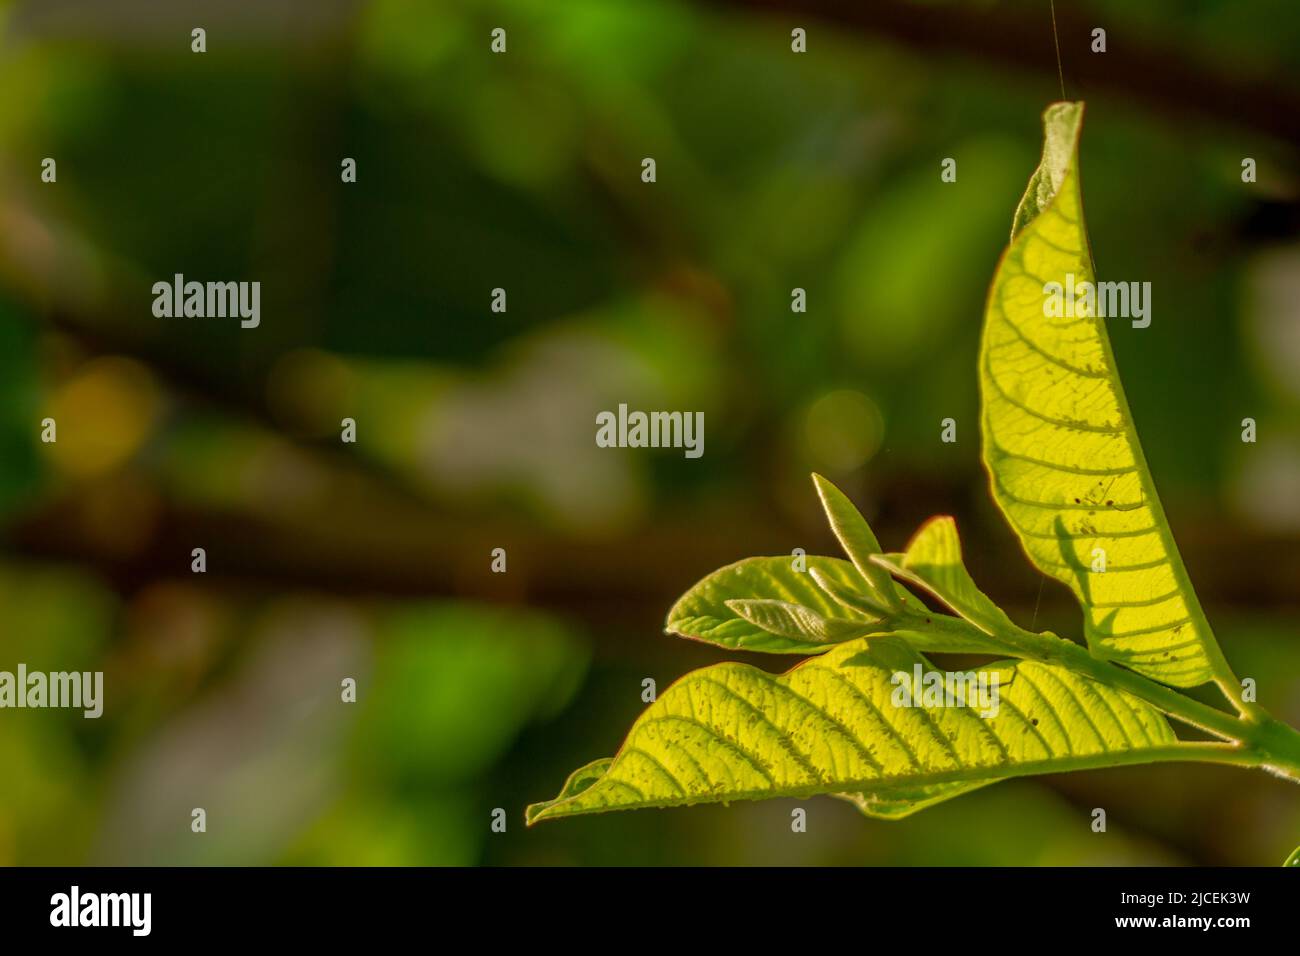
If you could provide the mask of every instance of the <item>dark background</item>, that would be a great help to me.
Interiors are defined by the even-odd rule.
[[[1158,766],[1001,784],[894,824],[868,820],[834,799],[810,800],[808,833],[790,833],[790,801],[628,813],[523,828],[523,805],[555,795],[570,769],[612,752],[641,708],[641,686],[735,654],[662,636],[672,600],[713,568],[752,554],[835,553],[807,474],[816,468],[843,486],[895,551],[928,515],[956,514],[973,575],[1022,624],[1077,635],[1080,613],[1063,587],[1038,578],[989,500],[978,451],[975,357],[986,288],[1040,147],[1039,113],[1061,93],[1048,3],[544,2],[0,2],[0,668],[104,670],[107,706],[98,722],[64,711],[0,711],[0,863],[831,863],[952,864],[1279,863],[1300,839],[1300,794],[1279,780],[1228,768]],[[1300,7],[1279,2],[1058,3],[1064,93],[1088,102],[1081,163],[1092,246],[1102,278],[1153,283],[1151,328],[1112,324],[1113,342],[1148,457],[1190,571],[1228,657],[1276,716],[1300,722],[1300,84]],[[195,279],[262,282],[262,326],[244,331],[235,320],[153,318],[151,285],[178,272]],[[595,413],[618,406],[705,412],[705,454],[595,447]],[[339,703],[339,680],[358,679],[359,703]],[[357,419],[358,443],[339,443],[342,417]],[[1109,832],[1091,833],[1091,808],[1107,808]],[[808,313],[790,313],[791,288],[807,289]],[[58,443],[38,442],[44,417],[58,420]],[[193,547],[207,549],[207,574],[189,573]],[[488,831],[493,807],[508,811],[507,834]],[[489,52],[492,28],[507,29],[508,53]],[[790,52],[792,28],[808,30],[808,53]],[[190,808],[202,806],[209,832],[190,833]],[[944,417],[958,421],[957,444],[938,441]],[[190,52],[191,28],[207,29],[207,53]],[[40,182],[42,158],[57,159],[58,183]],[[1107,53],[1090,52],[1092,27],[1107,29]],[[358,182],[340,183],[342,158],[356,158]],[[495,547],[507,549],[508,573],[489,573]],[[1258,161],[1258,183],[1241,183],[1242,158]],[[1258,443],[1239,440],[1245,416],[1258,420]],[[507,289],[508,312],[488,310],[494,287]],[[939,181],[944,157],[958,160],[957,183]],[[645,156],[656,158],[658,182],[640,182]]]

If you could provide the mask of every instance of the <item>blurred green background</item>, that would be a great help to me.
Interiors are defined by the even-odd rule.
[[[615,751],[651,676],[660,685],[726,654],[661,634],[670,603],[705,572],[751,554],[835,553],[807,474],[823,471],[858,501],[889,550],[934,512],[957,515],[973,575],[1020,623],[1077,635],[1080,613],[1063,587],[1039,580],[988,498],[978,453],[975,357],[986,287],[1039,148],[1039,112],[1061,94],[1047,3],[849,3],[539,0],[103,3],[0,2],[0,669],[105,671],[105,714],[97,722],[68,711],[0,711],[0,863],[230,864],[1278,864],[1300,839],[1300,790],[1258,772],[1167,765],[1004,783],[897,823],[874,822],[829,797],[808,801],[808,833],[790,833],[790,801],[617,814],[523,828],[523,805],[555,795],[570,769]],[[1183,554],[1229,659],[1277,716],[1300,722],[1300,6],[1244,0],[1063,3],[1058,11],[1066,95],[1089,101],[1081,165],[1094,252],[1102,277],[1153,283],[1152,327],[1110,326],[1131,403]],[[705,454],[596,447],[595,414],[618,406],[705,412]],[[152,317],[152,283],[172,277],[262,282],[262,323]],[[190,833],[190,808],[207,809],[208,833]],[[339,443],[342,417],[357,419],[357,444]],[[1108,809],[1108,833],[1090,832],[1092,807]],[[1240,442],[1242,418],[1258,420],[1258,443]],[[358,703],[340,702],[342,678],[358,680]],[[1258,161],[1258,183],[1241,183],[1242,157]],[[489,52],[493,28],[507,29],[507,54]],[[58,443],[39,442],[44,417],[57,419]],[[190,573],[192,548],[207,549],[207,573]],[[793,28],[808,30],[808,53],[790,52]],[[792,288],[807,290],[808,312],[791,314]],[[492,549],[506,549],[508,573],[490,573]],[[959,422],[956,444],[938,440],[945,417]],[[642,158],[656,158],[658,182],[641,183]],[[207,30],[207,53],[190,52],[192,28]],[[340,182],[342,158],[357,160],[357,183]],[[957,182],[939,181],[944,157],[958,160]],[[1089,50],[1095,26],[1107,29],[1107,53]],[[43,158],[57,160],[57,183],[40,181]],[[495,287],[507,289],[508,311],[489,311]]]

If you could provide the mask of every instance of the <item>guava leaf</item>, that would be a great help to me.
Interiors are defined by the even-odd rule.
[[[795,571],[793,556],[748,558],[720,569],[702,579],[681,597],[669,612],[665,630],[670,633],[734,649],[775,653],[815,654],[825,652],[830,645],[822,641],[785,636],[768,631],[750,621],[726,604],[733,600],[778,600],[806,608],[825,618],[844,617],[844,608],[818,587],[808,571]],[[823,577],[849,590],[861,590],[864,579],[847,560],[810,556],[801,559],[809,569],[816,568]]]
[[[919,613],[890,622],[881,622],[855,600],[867,585],[858,571],[846,560],[808,555],[804,572],[795,571],[792,557],[762,557],[746,559],[712,573],[692,587],[669,612],[666,632],[734,649],[771,653],[822,654],[835,642],[888,629],[922,652],[1006,654],[1008,647],[990,641],[980,631],[962,621],[942,615],[923,616]],[[896,586],[897,601],[920,606],[916,599]],[[846,621],[845,614],[860,618]],[[800,623],[811,630],[799,631]]]
[[[928,520],[915,535],[903,555],[878,555],[873,559],[878,565],[923,588],[985,633],[992,636],[1019,630],[996,604],[979,590],[964,565],[955,521],[951,517],[939,516]]]
[[[752,624],[768,633],[797,640],[819,643],[834,643],[882,629],[877,621],[857,620],[826,617],[808,608],[780,600],[762,599],[734,599],[726,601],[727,607]]]
[[[811,567],[808,572],[819,588],[852,615],[876,620],[889,612],[890,608],[878,599],[873,590],[869,595],[860,590],[853,590],[836,583],[821,573],[816,567]]]
[[[1234,683],[1192,588],[1144,458],[1114,360],[1105,323],[1127,319],[1098,317],[1082,307],[1074,314],[1048,318],[1046,284],[1095,281],[1083,218],[1077,151],[1083,112],[1082,103],[1055,103],[1044,114],[1045,141],[1042,159],[1016,214],[1012,239],[997,269],[988,300],[980,356],[983,454],[994,497],[1037,568],[1069,586],[1084,607],[1085,633],[1092,652],[1168,684],[1187,688],[1213,679]],[[1092,570],[1102,553],[1106,571]]]
[[[869,808],[874,799],[882,810],[897,816],[950,795],[947,785],[987,783],[1010,777],[1175,758],[1180,747],[1165,719],[1141,700],[1057,667],[1026,661],[999,667],[1011,683],[1000,685],[997,714],[983,718],[973,706],[900,706],[893,675],[936,670],[902,639],[879,637],[842,643],[778,676],[739,663],[725,663],[697,670],[670,686],[635,722],[618,754],[607,764],[588,765],[578,787],[572,777],[558,799],[529,807],[527,822],[610,810],[824,794],[841,795]]]
[[[831,527],[853,564],[888,607],[897,603],[894,597],[894,585],[888,573],[871,562],[871,557],[881,551],[880,545],[868,524],[856,507],[838,488],[820,475],[814,473],[813,478],[816,489]]]
[[[1300,867],[1300,847],[1297,847],[1289,856],[1283,864],[1284,867]]]
[[[575,797],[600,780],[608,770],[613,758],[606,757],[596,760],[576,770],[569,776],[557,797],[552,800],[531,805],[527,810],[530,815],[541,814],[552,805],[561,803]]]
[[[914,649],[923,653],[973,654],[1005,656],[1009,650],[1007,646],[987,636],[966,622],[947,615],[935,614],[927,620],[917,622],[916,627],[901,623],[889,629],[888,634],[903,640]],[[878,632],[875,637],[885,636]]]
[[[854,804],[862,813],[870,817],[889,820],[902,819],[929,807],[988,785],[996,780],[956,782],[917,787],[903,787],[892,790],[883,789],[869,793],[833,794],[838,798]]]

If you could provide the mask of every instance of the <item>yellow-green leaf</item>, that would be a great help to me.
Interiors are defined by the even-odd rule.
[[[930,518],[915,535],[901,558],[894,555],[877,555],[873,560],[899,576],[924,588],[986,634],[993,636],[1019,630],[1001,609],[979,590],[963,564],[960,543],[954,519],[946,515]]]
[[[823,575],[816,567],[811,567],[808,572],[818,587],[847,611],[855,616],[876,619],[890,613],[891,608],[879,600],[874,589],[854,590],[839,584]]]
[[[882,629],[877,621],[855,620],[826,617],[806,607],[784,601],[768,599],[733,599],[725,602],[727,607],[746,620],[768,633],[797,640],[805,640],[817,643],[834,643]]]
[[[1012,240],[998,267],[988,298],[980,359],[983,452],[995,498],[1036,567],[1071,587],[1083,606],[1086,636],[1093,652],[1168,684],[1190,687],[1215,678],[1225,685],[1234,683],[1190,583],[1146,465],[1111,350],[1106,323],[1127,320],[1090,315],[1082,301],[1075,315],[1046,316],[1047,283],[1093,283],[1094,275],[1083,217],[1077,150],[1083,112],[1082,103],[1056,103],[1044,113],[1045,141],[1042,161],[1017,212]]]
[[[900,706],[898,685],[936,670],[901,639],[884,637],[845,642],[779,676],[743,664],[726,663],[694,671],[664,691],[634,724],[618,754],[608,763],[592,764],[554,800],[529,807],[528,822],[607,810],[821,794],[846,795],[865,809],[896,816],[977,785],[1009,777],[1180,758],[1180,747],[1165,719],[1143,701],[1060,668],[1034,662],[1001,665],[997,671],[1011,682],[999,686],[996,715],[980,717],[977,702],[967,706]]]
[[[887,607],[897,606],[893,583],[888,573],[870,561],[872,556],[881,552],[881,547],[868,524],[856,507],[837,487],[820,475],[814,474],[812,478],[829,523],[849,558]]]
[[[553,805],[562,803],[576,796],[600,780],[609,768],[614,758],[601,758],[579,768],[569,776],[557,797],[552,800],[531,805],[527,810],[530,820]]]
[[[893,790],[881,790],[869,793],[833,794],[838,798],[854,804],[865,815],[880,819],[895,820],[904,818],[936,804],[978,789],[996,781],[995,780],[947,783],[913,788],[904,787]]]
[[[773,633],[747,619],[728,605],[727,601],[761,599],[782,601],[806,608],[825,618],[844,617],[844,608],[818,587],[807,570],[795,570],[795,557],[785,556],[749,558],[720,569],[701,580],[682,596],[669,612],[666,629],[670,633],[730,648],[773,653],[815,654],[824,652],[830,645],[821,641]],[[809,556],[798,559],[808,568],[815,568],[825,578],[849,590],[863,587],[861,575],[849,562],[833,558]]]
[[[915,619],[915,627],[903,622],[894,626],[888,633],[903,640],[914,649],[923,653],[975,654],[1005,656],[1009,650],[1006,645],[991,638],[966,622],[947,615],[935,614],[927,619]]]

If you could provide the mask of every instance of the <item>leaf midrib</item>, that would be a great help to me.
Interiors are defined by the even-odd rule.
[[[823,786],[778,787],[729,791],[725,800],[761,800],[775,798],[800,798],[838,793],[886,791],[900,785],[921,787],[956,782],[997,781],[1019,777],[1138,765],[1159,762],[1200,761],[1247,766],[1257,766],[1261,759],[1254,753],[1230,743],[1184,742],[1149,748],[1121,749],[1086,755],[1069,755],[1003,765],[997,767],[963,768],[929,773],[837,780],[832,791]],[[715,802],[706,795],[683,798],[657,798],[637,803],[637,808],[669,808]],[[573,814],[559,813],[566,801],[540,813],[539,817],[573,815],[603,812],[607,807],[590,807]],[[581,797],[581,792],[569,800]]]

